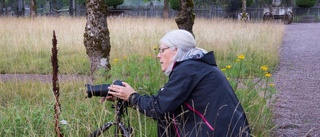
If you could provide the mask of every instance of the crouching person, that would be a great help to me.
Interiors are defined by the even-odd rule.
[[[109,92],[115,97],[128,101],[130,106],[138,109],[142,113],[157,120],[158,122],[158,136],[161,137],[212,137],[243,137],[250,136],[250,131],[248,122],[244,111],[232,88],[224,75],[217,66],[213,52],[208,52],[202,49],[196,47],[196,42],[192,34],[184,30],[173,30],[164,35],[160,42],[159,52],[157,56],[161,65],[161,69],[169,78],[168,82],[160,89],[156,95],[144,95],[138,94],[128,83],[123,82],[124,86],[111,85],[109,89],[116,92]],[[109,100],[111,97],[107,97]]]

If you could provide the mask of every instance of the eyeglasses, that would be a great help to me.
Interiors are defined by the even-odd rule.
[[[158,48],[159,53],[163,53],[165,50],[170,48],[171,47],[167,47],[165,48]]]

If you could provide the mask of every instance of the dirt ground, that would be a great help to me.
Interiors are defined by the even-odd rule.
[[[47,82],[51,83],[52,81],[52,75],[33,74],[32,74],[0,74],[0,82],[13,81],[36,81]],[[60,82],[66,81],[83,80],[90,82],[91,80],[89,76],[73,75],[59,75],[58,79],[59,79]]]
[[[273,105],[274,121],[277,126],[274,131],[274,137],[316,137],[320,136],[320,58],[320,23],[297,23],[293,24],[287,25],[282,47],[280,51],[280,63],[277,71],[273,76],[274,82],[278,92],[275,96],[275,102]]]
[[[320,136],[320,56],[320,23],[310,23],[308,24],[300,23],[287,25],[282,47],[279,52],[280,54],[280,63],[278,69],[273,76],[274,82],[278,92],[274,96],[275,100],[272,106],[273,107],[275,127],[272,136],[277,137],[316,137]],[[25,80],[34,81],[51,82],[51,75],[29,74],[0,74],[0,82]],[[88,80],[91,78],[77,75],[63,75],[59,76],[59,81],[80,80]]]

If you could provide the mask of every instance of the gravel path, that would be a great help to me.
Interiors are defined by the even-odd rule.
[[[279,68],[273,77],[275,81],[275,85],[278,92],[275,96],[275,102],[273,106],[274,121],[277,126],[273,136],[280,137],[320,137],[320,59],[320,23],[311,23],[307,24],[303,23],[287,25],[282,47],[280,51],[280,61]]]

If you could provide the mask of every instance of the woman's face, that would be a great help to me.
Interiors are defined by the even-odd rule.
[[[161,65],[161,69],[164,73],[165,72],[170,64],[170,63],[175,55],[177,51],[177,49],[171,50],[172,49],[168,47],[164,44],[161,44],[159,48],[159,52],[157,56],[157,59],[158,57]]]

